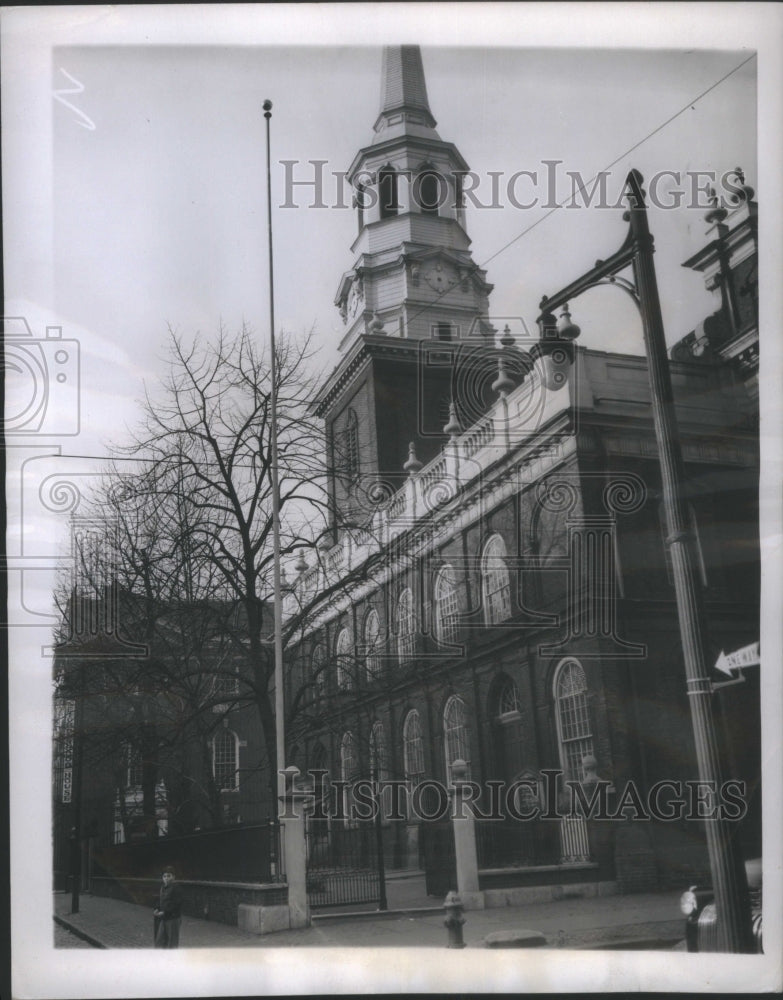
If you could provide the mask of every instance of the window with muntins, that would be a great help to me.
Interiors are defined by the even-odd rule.
[[[593,741],[588,709],[586,676],[581,665],[576,659],[566,659],[558,666],[554,681],[554,692],[561,765],[567,780],[581,780],[583,776],[582,769],[582,757],[593,753]]]
[[[215,737],[213,741],[213,774],[216,786],[222,790],[235,790],[238,786],[238,741],[235,733],[227,729],[222,729]]]
[[[520,711],[520,704],[519,693],[516,685],[509,677],[503,684],[498,694],[497,709],[500,718]]]
[[[465,706],[463,700],[456,695],[450,697],[445,705],[443,718],[444,728],[444,747],[447,781],[451,783],[452,773],[452,766],[455,760],[464,760],[467,766],[466,778],[470,779],[470,754],[468,732],[465,719]]]
[[[128,744],[126,747],[126,788],[140,787],[143,782],[143,762],[141,753],[138,747]]]
[[[418,711],[412,709],[406,716],[403,728],[403,750],[405,779],[413,786],[419,782],[425,773],[424,750],[420,719]]]
[[[345,627],[339,634],[336,645],[337,671],[337,682],[339,690],[347,690],[353,687],[353,681],[354,665],[352,653],[352,643],[349,630]]]
[[[380,621],[377,613],[374,609],[369,612],[365,621],[364,639],[365,645],[365,663],[367,680],[371,682],[378,679],[381,674],[380,641]]]
[[[511,598],[510,577],[506,562],[506,547],[500,535],[494,535],[485,546],[482,558],[482,585],[485,620],[488,625],[499,623],[508,619],[511,614]]]
[[[372,779],[383,782],[389,780],[389,761],[384,727],[382,721],[376,721],[373,725],[370,737],[370,775]]]
[[[407,662],[414,657],[416,649],[416,624],[413,601],[413,595],[410,589],[405,588],[398,599],[396,620],[397,628],[397,646],[398,656],[401,662]]]
[[[458,602],[457,589],[452,566],[445,566],[440,571],[436,579],[434,590],[435,618],[435,632],[437,640],[443,645],[452,645],[456,643],[458,638]]]

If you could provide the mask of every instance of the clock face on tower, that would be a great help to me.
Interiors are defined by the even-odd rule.
[[[452,287],[457,283],[456,275],[454,271],[450,266],[438,263],[427,270],[424,275],[426,281],[435,291],[440,292]]]

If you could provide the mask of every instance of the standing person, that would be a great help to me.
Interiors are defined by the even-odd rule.
[[[179,947],[179,937],[181,921],[182,901],[182,892],[175,880],[175,873],[173,868],[167,867],[162,875],[163,884],[160,890],[159,906],[154,911],[154,915],[158,920],[158,925],[155,941],[155,948],[166,948],[171,949]]]

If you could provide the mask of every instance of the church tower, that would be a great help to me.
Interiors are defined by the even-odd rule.
[[[353,189],[358,232],[352,247],[354,266],[340,278],[335,300],[345,325],[340,362],[320,389],[313,410],[325,419],[331,469],[332,501],[341,518],[362,520],[362,511],[373,507],[373,496],[398,489],[405,477],[411,443],[414,463],[426,463],[437,455],[448,437],[444,426],[468,428],[495,398],[490,387],[498,372],[494,330],[488,320],[488,299],[492,287],[472,258],[465,226],[462,181],[468,167],[455,145],[440,138],[429,104],[419,46],[388,46],[383,53],[380,108],[370,144],[359,150],[346,176]]]

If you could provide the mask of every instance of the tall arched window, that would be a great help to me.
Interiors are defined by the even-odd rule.
[[[389,780],[389,760],[384,727],[382,721],[377,721],[373,724],[370,736],[370,775],[372,779],[383,782]]]
[[[465,718],[465,704],[459,696],[451,696],[445,705],[443,718],[444,732],[444,749],[446,768],[447,782],[451,782],[453,762],[457,760],[463,760],[468,765],[466,777],[470,778],[470,751],[468,733]]]
[[[351,407],[347,413],[345,426],[343,434],[343,464],[346,480],[350,483],[354,483],[359,475],[359,453],[358,430],[358,419],[355,411]]]
[[[419,712],[411,709],[406,715],[403,727],[403,763],[405,774],[405,778],[411,789],[421,781],[425,772],[424,751]]]
[[[342,787],[344,820],[345,825],[351,825],[352,786],[358,775],[358,761],[354,738],[350,732],[346,732],[342,738],[340,749],[340,767],[341,781],[345,783]]]
[[[380,678],[381,672],[380,645],[380,621],[376,610],[372,608],[365,619],[364,634],[366,676],[369,683]]]
[[[485,621],[489,625],[507,620],[511,614],[511,598],[510,577],[506,562],[506,548],[501,536],[496,534],[487,542],[482,555],[482,587]]]
[[[337,682],[339,690],[347,690],[353,687],[355,665],[353,655],[351,636],[348,628],[343,628],[338,635],[335,650],[337,662]]]
[[[235,733],[227,729],[222,729],[214,737],[212,746],[213,752],[213,775],[217,788],[223,790],[236,790],[238,786],[238,771],[239,767],[238,752],[238,740]]]
[[[399,210],[398,193],[398,176],[393,167],[389,166],[380,169],[378,184],[381,219],[398,215]]]
[[[593,754],[593,741],[588,709],[586,677],[583,668],[577,660],[568,658],[559,664],[554,677],[554,692],[558,738],[561,764],[567,780],[581,780],[583,776],[582,769],[582,759],[585,755]]]
[[[439,643],[446,645],[452,645],[456,643],[458,638],[458,627],[457,623],[458,605],[457,588],[452,567],[448,565],[441,569],[437,576],[434,587],[434,621],[435,635]]]
[[[313,651],[311,664],[312,668],[312,690],[316,699],[319,699],[325,696],[327,692],[327,672],[326,668],[327,658],[326,649],[323,644],[319,644]]]
[[[396,618],[397,650],[400,661],[406,662],[414,658],[416,647],[416,624],[412,592],[409,588],[405,588],[398,598]]]

